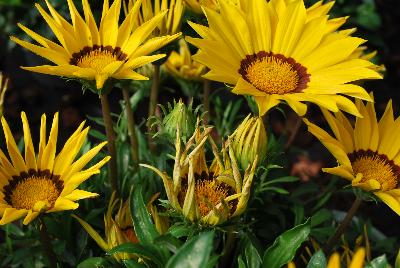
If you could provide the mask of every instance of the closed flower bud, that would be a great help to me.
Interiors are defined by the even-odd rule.
[[[192,136],[195,130],[197,109],[194,112],[191,105],[187,106],[180,99],[178,103],[174,102],[174,106],[172,107],[168,103],[168,111],[163,108],[164,116],[162,120],[161,127],[161,132],[165,134],[171,142],[175,142],[177,127],[180,126],[180,130],[181,136],[182,141],[186,141],[188,137]]]
[[[253,163],[253,162],[257,155],[260,163],[264,160],[267,152],[267,137],[264,124],[262,118],[248,115],[230,137],[235,156],[243,169],[247,168],[249,164]]]

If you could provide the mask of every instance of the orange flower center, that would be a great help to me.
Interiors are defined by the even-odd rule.
[[[226,199],[230,194],[230,188],[227,184],[220,183],[212,178],[212,174],[209,176],[204,173],[201,175],[196,175],[195,190],[195,195],[196,201],[200,215],[203,217],[205,216],[214,209],[222,210],[227,209],[231,210],[234,204],[230,201],[227,208],[220,205],[222,200]],[[181,190],[178,196],[178,199],[181,206],[183,206],[185,198],[187,191],[187,186],[181,188]]]
[[[25,209],[29,210],[33,209],[36,203],[40,201],[45,203],[46,208],[51,208],[59,196],[63,188],[63,183],[59,180],[59,176],[51,175],[49,171],[34,171],[32,170],[28,173],[22,173],[18,176],[14,177],[3,189],[5,195],[4,199],[8,204],[17,209]]]
[[[361,182],[366,182],[370,180],[374,180],[378,181],[381,185],[384,191],[395,189],[399,183],[400,173],[400,166],[395,165],[393,161],[388,159],[386,155],[379,154],[370,150],[366,151],[360,150],[349,155],[352,165],[354,175],[361,173],[363,176]]]
[[[298,63],[292,58],[287,58],[280,54],[269,53],[264,51],[259,52],[259,53],[251,55],[247,55],[245,59],[242,60],[239,72],[246,81],[247,81],[257,89],[268,94],[277,94],[282,95],[284,94],[300,92],[305,89],[310,79],[310,75],[307,72],[306,68]]]
[[[125,53],[123,53],[119,47],[113,48],[110,46],[105,47],[96,45],[92,47],[86,47],[79,52],[73,54],[69,64],[74,65],[84,68],[89,68],[94,70],[98,73],[101,73],[105,66],[113,62],[118,61],[122,61],[126,60],[127,56]]]

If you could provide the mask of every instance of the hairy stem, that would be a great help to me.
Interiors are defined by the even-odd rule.
[[[148,119],[155,115],[155,112],[158,101],[159,88],[160,80],[160,65],[158,65],[154,64],[154,70],[153,74],[151,91],[150,96],[149,108],[148,115]],[[155,146],[152,140],[152,139],[151,135],[148,135],[148,143],[151,151],[155,151]],[[150,122],[149,120],[147,126],[149,134],[151,130]]]
[[[206,112],[204,118],[204,123],[207,124],[208,122],[210,110],[210,104],[209,100],[210,92],[210,84],[211,84],[210,80],[206,79],[204,79],[203,84],[203,104],[204,112]]]
[[[334,235],[329,239],[327,243],[323,248],[323,250],[325,254],[329,254],[331,250],[332,250],[334,246],[340,238],[343,233],[344,233],[348,226],[351,222],[353,217],[362,203],[362,199],[359,197],[357,197],[348,211],[345,217],[342,222],[341,222]]]
[[[302,118],[299,116],[297,116],[297,118],[289,137],[284,147],[285,150],[288,150],[293,143],[299,131],[302,124]]]
[[[135,129],[135,123],[134,116],[131,105],[130,104],[130,96],[128,88],[124,87],[122,90],[123,92],[123,96],[125,104],[125,109],[128,122],[128,132],[130,140],[131,148],[132,159],[134,166],[135,170],[137,169],[139,161],[138,148],[138,142]]]
[[[42,217],[40,215],[39,220],[39,227],[40,237],[44,252],[48,259],[50,267],[53,268],[57,268],[57,258],[53,250],[51,243],[50,237],[49,237],[45,223]]]
[[[117,158],[115,142],[115,134],[114,132],[109,103],[107,94],[103,95],[100,95],[102,109],[102,113],[105,126],[106,134],[108,143],[107,143],[109,155],[112,156],[108,164],[109,168],[109,180],[113,191],[118,192],[117,179],[118,174],[117,167]]]

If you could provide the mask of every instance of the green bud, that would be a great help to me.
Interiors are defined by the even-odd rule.
[[[162,107],[164,113],[164,117],[161,124],[161,128],[163,133],[165,133],[169,140],[171,140],[174,144],[176,137],[177,126],[181,126],[180,127],[181,140],[185,142],[188,138],[192,136],[195,130],[197,109],[193,112],[192,105],[187,106],[180,100],[176,104],[175,100],[172,108],[170,104],[168,104],[168,110]]]
[[[230,137],[234,153],[242,169],[246,169],[253,162],[258,154],[259,164],[265,159],[267,151],[267,136],[262,118],[253,116],[249,114]]]

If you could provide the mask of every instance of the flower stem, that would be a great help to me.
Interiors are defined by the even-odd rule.
[[[221,266],[219,267],[230,267],[232,266],[233,256],[234,250],[236,246],[236,235],[233,229],[234,228],[229,228],[228,232],[227,233],[227,238],[226,240],[224,249],[223,254],[221,258]]]
[[[351,223],[353,217],[362,203],[362,199],[360,197],[356,197],[356,198],[351,207],[348,211],[345,217],[342,222],[341,222],[334,235],[329,239],[327,243],[323,248],[323,250],[325,254],[329,254],[332,249],[337,242],[345,231],[350,223]]]
[[[109,163],[109,180],[113,191],[118,192],[117,181],[118,172],[117,171],[117,157],[115,143],[115,134],[113,129],[113,125],[111,115],[107,93],[103,95],[100,95],[101,102],[102,108],[102,113],[105,126],[106,134],[108,143],[107,143],[109,155],[111,156]]]
[[[299,116],[297,116],[297,118],[289,137],[284,147],[285,151],[289,149],[289,148],[293,143],[299,131],[302,124],[302,118]]]
[[[210,84],[211,84],[210,80],[206,79],[204,79],[203,84],[203,104],[204,112],[206,112],[204,116],[204,124],[207,124],[208,122],[209,115],[210,111],[210,104],[209,100],[210,92]]]
[[[152,83],[150,97],[149,108],[148,115],[148,119],[155,115],[156,105],[157,107],[159,89],[160,79],[160,65],[156,64],[154,64],[153,80]],[[151,151],[154,151],[155,147],[154,143],[153,143],[151,135],[148,135],[148,143]],[[150,121],[148,121],[148,126],[147,124],[148,131],[150,134],[151,128]]]
[[[40,237],[44,252],[47,257],[51,268],[57,268],[57,258],[53,250],[51,243],[50,237],[49,237],[45,223],[42,217],[39,217],[39,225]]]
[[[131,105],[130,104],[130,96],[129,91],[127,87],[123,87],[122,91],[125,104],[125,107],[128,124],[128,132],[130,139],[131,149],[132,159],[134,166],[135,171],[138,166],[139,161],[138,148],[138,142],[135,129],[135,125],[134,116]]]

